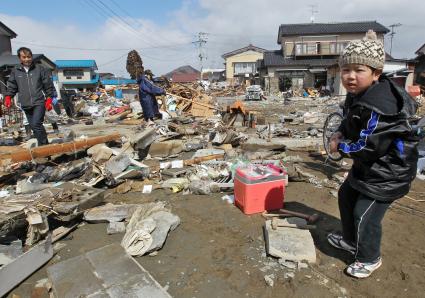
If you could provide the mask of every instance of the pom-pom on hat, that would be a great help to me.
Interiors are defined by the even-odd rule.
[[[384,47],[381,41],[377,39],[377,35],[373,30],[369,30],[365,36],[362,40],[357,40],[351,41],[343,51],[340,57],[339,62],[340,67],[349,64],[360,64],[369,66],[375,69],[383,69],[385,60],[385,54]]]

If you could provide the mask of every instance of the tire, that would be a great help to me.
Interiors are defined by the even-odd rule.
[[[343,116],[341,113],[337,112],[332,112],[334,113],[329,114],[325,121],[323,129],[323,142],[324,148],[327,154],[328,158],[334,161],[339,161],[343,158],[341,154],[338,152],[334,153],[330,153],[329,142],[331,136],[338,128],[341,123]]]

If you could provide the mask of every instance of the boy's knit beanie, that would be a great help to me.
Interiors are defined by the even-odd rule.
[[[365,36],[362,40],[357,40],[351,41],[343,51],[340,57],[339,62],[340,67],[349,64],[361,64],[369,66],[376,69],[383,69],[385,60],[385,54],[384,47],[381,41],[377,39],[377,35],[373,30],[369,30]]]

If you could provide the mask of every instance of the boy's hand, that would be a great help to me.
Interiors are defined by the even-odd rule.
[[[47,111],[48,111],[52,110],[53,106],[52,105],[52,98],[48,97],[45,102],[45,107]]]
[[[330,153],[334,153],[338,151],[338,145],[341,140],[343,136],[341,132],[336,132],[331,136],[329,144]]]
[[[5,96],[4,103],[5,106],[8,110],[11,106],[12,99],[11,96]]]

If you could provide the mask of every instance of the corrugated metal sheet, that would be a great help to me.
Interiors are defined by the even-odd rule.
[[[100,82],[104,85],[115,85],[130,84],[134,84],[138,82],[136,80],[128,79],[104,79]]]
[[[59,68],[88,68],[97,69],[97,66],[95,60],[56,60],[55,63],[58,69]]]

